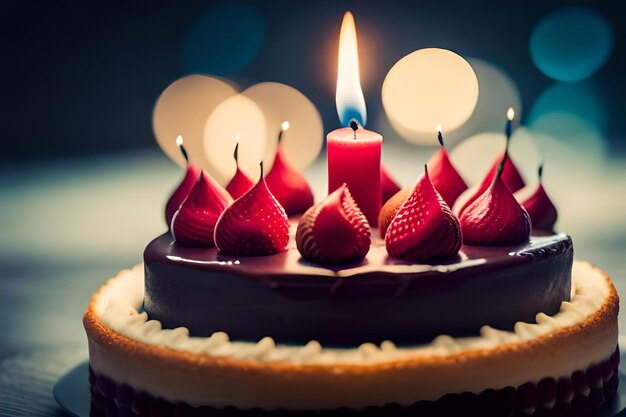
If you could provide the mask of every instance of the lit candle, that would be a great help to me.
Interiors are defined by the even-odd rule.
[[[201,172],[201,170],[191,163],[187,152],[183,144],[183,138],[180,134],[176,139],[176,143],[187,163],[186,173],[182,181],[170,197],[166,205],[165,212],[165,217],[168,228],[171,226],[171,222],[174,215],[184,201],[186,199],[193,188]]]
[[[336,102],[339,118],[344,126],[349,126],[332,131],[327,136],[327,146],[329,194],[345,183],[354,199],[372,227],[377,227],[377,220],[381,205],[381,148],[383,139],[381,135],[363,128],[366,121],[366,111],[364,99],[360,84],[356,31],[354,20],[351,12],[345,12],[340,35]]]
[[[281,126],[278,136],[278,145],[275,156],[274,162],[270,171],[265,178],[268,189],[284,209],[288,216],[292,216],[302,214],[310,207],[314,204],[314,196],[306,180],[303,175],[292,167],[284,154],[283,145],[282,140],[290,126],[289,121],[284,121]]]

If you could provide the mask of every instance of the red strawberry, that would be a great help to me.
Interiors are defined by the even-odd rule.
[[[412,189],[408,187],[400,190],[389,199],[382,207],[378,217],[378,226],[381,238],[384,238],[388,227],[397,214],[401,207],[411,194]]]
[[[284,251],[289,241],[289,221],[283,208],[269,190],[263,177],[263,167],[261,163],[261,175],[256,185],[237,200],[223,212],[216,225],[214,238],[217,247],[223,254],[230,255],[253,256],[268,255]]]
[[[382,203],[383,205],[393,196],[400,190],[399,186],[391,176],[387,169],[381,164],[381,178],[380,183],[381,181]]]
[[[326,198],[322,203],[308,209],[299,222],[296,234],[296,242],[298,250],[304,258],[315,262],[336,264],[357,261],[364,258],[369,250],[371,239],[370,227],[365,217],[356,204],[349,191],[347,186],[344,184]]]
[[[438,136],[440,146],[440,150],[432,157],[428,163],[431,180],[435,188],[449,207],[452,207],[457,199],[468,187],[451,162],[443,142],[443,137],[439,129]]]
[[[186,200],[182,204],[172,219],[171,229],[176,243],[184,246],[201,247],[214,247],[214,230],[217,220],[222,213],[233,201],[229,194],[216,182],[203,171],[197,181]]]
[[[302,174],[291,167],[284,156],[280,142],[279,144],[273,166],[265,178],[268,188],[284,208],[288,216],[291,216],[303,213],[314,204],[314,199],[313,194],[306,180]]]
[[[501,180],[506,187],[513,193],[526,186],[516,166],[508,155],[508,152],[504,151],[496,160],[483,180],[475,193],[467,200],[459,211],[459,217],[462,212],[488,189],[492,184],[500,163],[504,159],[505,161],[501,176]],[[506,152],[507,158],[504,158]]]
[[[540,230],[552,231],[558,216],[557,210],[545,191],[541,181],[543,167],[540,165],[538,174],[539,176],[539,181],[537,186],[533,193],[527,197],[523,196],[525,190],[522,190],[516,194],[516,198],[521,199],[521,203],[528,213],[531,219],[533,228]]]
[[[200,174],[201,170],[190,163],[188,163],[184,178],[168,200],[165,210],[165,219],[169,228],[171,225],[172,218],[183,202],[186,199],[193,188]]]
[[[241,170],[238,164],[238,148],[239,144],[237,142],[234,152],[234,158],[237,166],[235,175],[230,181],[227,186],[226,189],[232,197],[234,199],[238,199],[242,195],[252,188],[254,184],[252,180]]]
[[[504,158],[492,183],[487,190],[464,209],[459,216],[462,230],[464,243],[473,245],[490,246],[502,246],[519,244],[528,241],[531,229],[531,221],[527,212],[516,200],[512,193],[502,180],[501,175],[509,155],[505,152]]]
[[[385,236],[385,242],[388,254],[393,257],[419,262],[452,257],[458,254],[462,243],[462,238],[459,223],[448,206],[436,190],[430,180],[426,166],[425,173],[418,181],[411,194],[389,226]]]

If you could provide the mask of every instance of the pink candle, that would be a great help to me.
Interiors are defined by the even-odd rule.
[[[359,127],[356,131],[350,128],[341,128],[330,132],[327,136],[327,150],[329,189],[330,194],[345,182],[357,204],[366,217],[371,227],[377,227],[377,220],[381,205],[381,187],[380,180],[382,135]]]
[[[339,46],[336,100],[338,115],[342,123],[351,126],[332,131],[327,136],[327,147],[329,194],[345,183],[354,199],[372,227],[377,227],[377,220],[381,205],[381,154],[382,136],[378,133],[366,130],[362,127],[366,121],[366,106],[360,84],[356,28],[353,16],[350,12],[346,12],[341,27]]]

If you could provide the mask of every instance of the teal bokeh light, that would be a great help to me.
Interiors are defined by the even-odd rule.
[[[570,82],[581,80],[590,76],[598,70],[607,60],[613,48],[613,31],[605,19],[598,13],[590,9],[582,7],[565,7],[554,12],[545,17],[534,29],[530,41],[530,54],[535,64],[545,75],[559,81]]]
[[[202,13],[191,28],[184,41],[181,58],[184,70],[188,73],[203,73],[224,76],[239,72],[247,68],[256,57],[262,45],[265,33],[265,20],[259,11],[254,5],[237,2],[211,7]]]
[[[580,119],[584,120],[586,124],[592,126],[597,131],[602,132],[606,129],[607,119],[607,113],[604,104],[593,85],[588,82],[582,83],[556,83],[544,91],[533,104],[532,108],[527,119],[528,124],[532,124],[545,115],[557,113],[573,115]]]
[[[538,134],[542,138],[541,147],[547,159],[574,158],[581,163],[593,165],[602,161],[606,156],[606,144],[603,133],[606,129],[607,118],[604,104],[591,82],[578,83],[556,83],[541,94],[532,107],[527,118],[527,125],[533,133]]]

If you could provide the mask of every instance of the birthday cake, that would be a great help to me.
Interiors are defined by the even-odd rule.
[[[527,188],[507,152],[500,156],[479,186],[470,191],[452,165],[443,145],[414,187],[398,191],[382,208],[373,228],[344,183],[316,206],[305,179],[282,161],[255,184],[239,170],[225,190],[208,175],[189,164],[185,178],[166,206],[166,218],[171,229],[147,245],[143,265],[119,273],[96,292],[83,318],[89,341],[92,415],[288,415],[292,414],[369,415],[591,415],[614,396],[618,385],[617,294],[607,275],[588,263],[574,260],[570,236],[552,232],[557,213],[541,184]]]
[[[558,214],[540,179],[527,186],[508,153],[514,110],[507,112],[506,146],[479,183],[470,189],[449,158],[439,126],[439,150],[422,169],[415,167],[417,180],[411,188],[400,188],[381,162],[382,135],[363,129],[365,105],[361,91],[349,91],[339,112],[344,127],[327,134],[328,196],[316,204],[306,178],[292,166],[281,141],[290,123],[282,122],[273,164],[265,176],[262,161],[258,180],[248,177],[238,162],[239,144],[233,145],[236,170],[225,188],[190,160],[180,137],[176,141],[187,162],[186,174],[164,208],[168,230],[146,245],[142,263],[111,278],[94,295],[83,318],[89,344],[91,416],[284,416],[288,415],[421,416],[592,416],[614,397],[618,386],[618,295],[608,275],[588,263],[575,259],[571,237],[553,230]],[[340,43],[338,90],[359,85],[354,19],[346,12]],[[206,147],[214,161],[220,159],[214,142]],[[463,60],[451,52],[438,50],[450,59]],[[357,71],[342,78],[341,69]],[[171,131],[160,140],[171,143]],[[177,97],[174,106],[178,110],[183,100]],[[202,164],[215,174],[215,165]],[[204,125],[204,119],[189,124]]]

